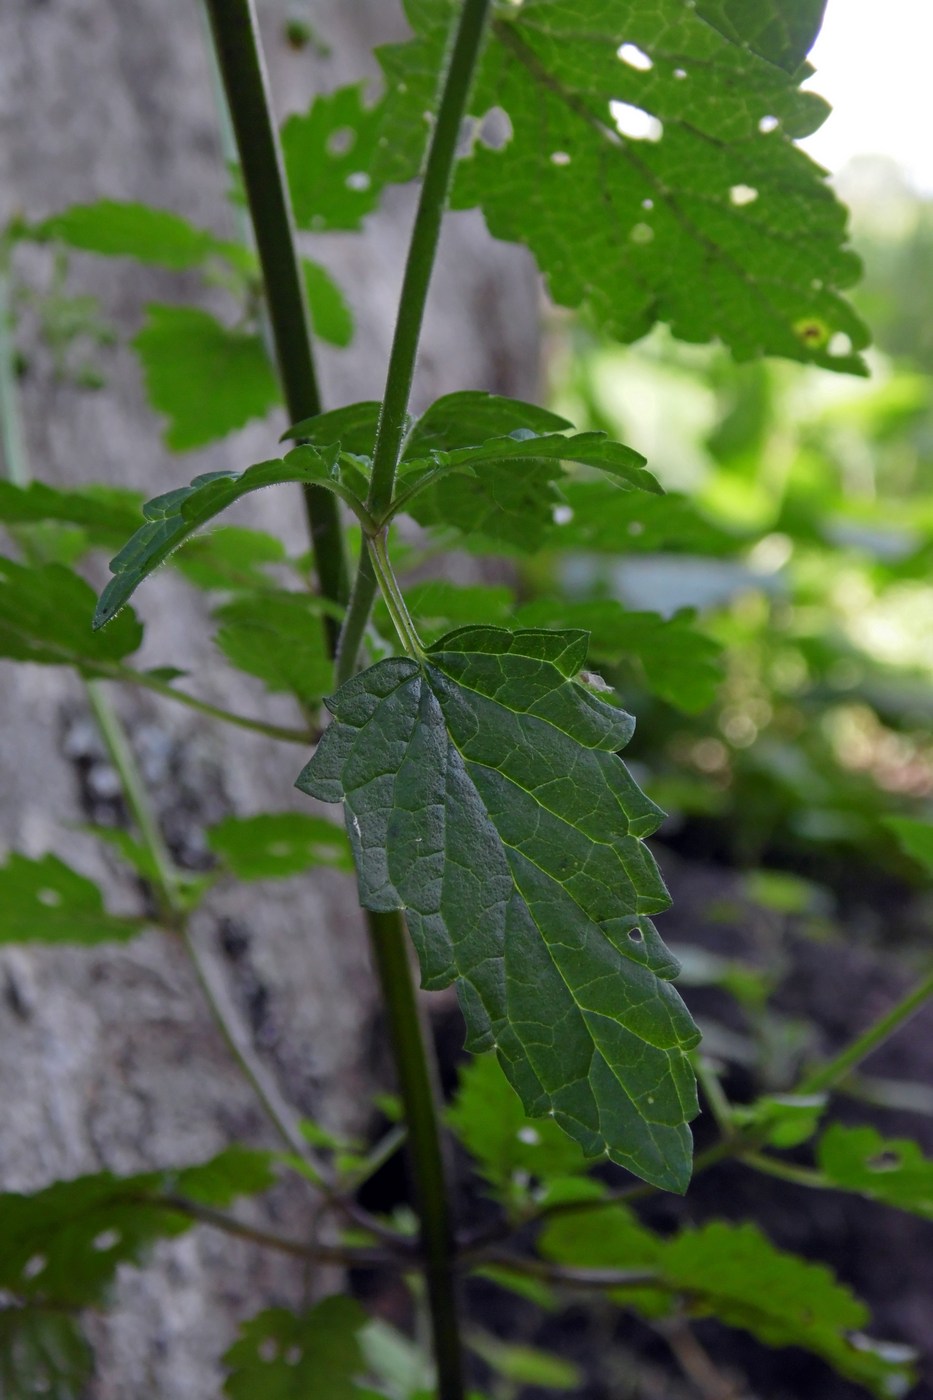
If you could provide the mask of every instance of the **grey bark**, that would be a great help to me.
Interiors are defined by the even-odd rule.
[[[0,1186],[33,1190],[53,1179],[108,1168],[122,1172],[203,1159],[230,1141],[275,1141],[208,1015],[180,946],[155,929],[127,947],[89,950],[8,948],[0,950],[0,1096],[7,1108],[0,1150]],[[6,0],[0,9],[0,220],[20,210],[34,218],[97,197],[146,200],[232,235],[203,23],[195,0]],[[340,1128],[360,1128],[377,1074],[370,1049],[377,1012],[363,933],[349,881],[325,877],[216,893],[197,930],[249,1038],[292,1107]],[[99,1355],[94,1400],[186,1400],[220,1393],[217,1358],[241,1318],[271,1302],[300,1303],[304,1281],[293,1267],[204,1229],[157,1249],[145,1272],[124,1270],[110,1315],[90,1321]],[[121,818],[114,781],[77,679],[55,669],[0,664],[3,739],[0,757],[0,845],[35,855],[51,849],[105,885],[112,908],[139,910],[140,891],[75,823]],[[26,310],[19,331],[27,363],[20,399],[33,474],[54,483],[108,480],[157,494],[205,469],[244,465],[272,454],[282,420],[252,426],[208,451],[170,457],[144,400],[137,364],[124,344],[95,352],[107,384],[96,393],[58,376],[34,314]],[[529,396],[536,380],[536,287],[525,257],[488,239],[476,218],[457,214],[447,230],[415,390],[420,403],[453,388],[476,387]],[[117,692],[117,702],[174,850],[195,863],[203,853],[202,826],[222,815],[288,807],[302,752],[204,722],[169,703]],[[322,379],[328,405],[380,394],[412,203],[411,191],[397,191],[363,236],[319,240],[314,251],[347,290],[358,323],[354,346],[322,357]],[[312,92],[374,69],[368,46],[405,32],[397,6],[382,0],[316,4],[311,19],[332,55],[290,51],[281,32],[285,6],[269,1],[261,12],[279,111],[306,105]],[[224,667],[211,649],[204,606],[166,569],[139,603],[148,630],[140,665],[172,664],[191,670],[193,689],[214,702],[292,720],[288,706]],[[76,257],[75,284],[96,294],[126,341],[148,300],[190,296],[185,279]],[[260,522],[302,546],[293,500],[264,493]],[[308,1229],[310,1204],[298,1187],[283,1187],[273,1206],[279,1228]],[[16,276],[41,287],[52,271],[46,253],[18,257]]]

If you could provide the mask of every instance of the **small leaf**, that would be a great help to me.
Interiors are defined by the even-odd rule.
[[[788,1149],[808,1141],[816,1132],[826,1107],[826,1094],[776,1094],[763,1096],[750,1105],[733,1108],[733,1115],[735,1123],[754,1128],[760,1135],[763,1142],[775,1148]]]
[[[263,418],[280,400],[280,389],[260,335],[229,329],[204,310],[187,306],[149,305],[148,320],[132,342],[141,360],[148,398],[154,410],[170,420],[164,435],[166,446],[177,452],[187,451],[223,437],[255,418]]]
[[[282,126],[282,146],[295,218],[298,226],[316,231],[357,229],[378,203],[379,189],[371,177],[382,114],[378,106],[368,107],[364,104],[365,83],[356,83],[315,99],[308,113],[291,115]]]
[[[886,1140],[872,1127],[849,1128],[835,1123],[823,1135],[818,1143],[817,1156],[819,1168],[831,1184],[923,1217],[933,1221],[933,1161],[925,1157],[916,1143],[908,1139]]]
[[[883,823],[893,834],[904,852],[918,862],[928,873],[933,874],[933,824],[915,819],[903,817],[888,817],[883,819]]]
[[[93,592],[81,577],[58,563],[29,568],[0,557],[0,657],[51,665],[73,665],[85,676],[106,674],[108,668],[136,650],[142,641],[142,628],[130,609],[105,636],[94,636],[89,624],[95,602]]]
[[[7,1400],[35,1400],[39,1395],[45,1400],[82,1400],[93,1371],[93,1356],[76,1320],[65,1313],[36,1306],[0,1308],[0,1394]]]
[[[207,473],[194,478],[189,486],[175,489],[148,502],[143,509],[145,521],[110,564],[114,577],[103,591],[94,616],[93,626],[96,630],[111,620],[143,580],[196,530],[244,495],[267,486],[291,482],[312,483],[336,489],[331,474],[337,451],[327,454],[305,446],[295,449],[284,458],[257,464],[240,473],[226,471]]]
[[[338,347],[346,347],[351,342],[353,335],[353,318],[342,292],[327,270],[319,264],[307,258],[302,258],[302,270],[309,307],[312,331],[319,338]]]
[[[381,910],[404,908],[428,989],[457,982],[472,1052],[494,1048],[531,1117],[551,1114],[590,1156],[606,1155],[662,1187],[683,1191],[690,1176],[691,1144],[686,1122],[697,1112],[694,1080],[687,1053],[699,1036],[670,980],[678,969],[646,915],[665,909],[670,899],[642,839],[656,828],[661,814],[641,793],[616,755],[632,734],[633,720],[575,683],[587,651],[584,632],[508,631],[489,627],[461,629],[433,645],[421,665],[406,659],[383,661],[346,684],[328,704],[336,716],[297,785],[320,800],[344,802],[364,907]]]
[[[161,1200],[172,1195],[215,1206],[227,1205],[237,1195],[260,1193],[273,1184],[270,1153],[233,1146],[204,1164],[175,1171],[155,1171],[122,1178],[106,1172],[55,1183],[34,1194],[7,1193],[0,1196],[0,1237],[5,1241],[0,1261],[0,1285],[19,1298],[44,1300],[65,1306],[81,1306],[99,1301],[121,1263],[138,1263],[143,1250],[157,1239],[184,1233],[194,1222]]]
[[[347,870],[352,869],[352,859],[344,832],[328,820],[301,813],[262,813],[252,817],[230,817],[207,829],[205,834],[209,847],[240,880],[248,880],[289,877],[321,865]]]
[[[100,255],[129,257],[143,262],[177,270],[198,267],[212,255],[230,256],[231,249],[236,257],[240,251],[237,246],[225,243],[206,230],[196,227],[174,212],[138,203],[109,200],[101,200],[95,203],[72,206],[35,225],[27,226],[24,231],[28,237],[39,240],[55,240],[80,250]]]
[[[335,1295],[324,1299],[308,1312],[300,1316],[283,1309],[268,1309],[242,1325],[239,1338],[222,1358],[231,1373],[224,1382],[224,1394],[234,1400],[307,1400],[314,1395],[326,1400],[360,1400],[353,1378],[365,1369],[358,1336],[366,1320],[360,1305],[347,1296]]]
[[[317,704],[331,684],[333,667],[327,651],[318,600],[307,593],[268,590],[238,597],[216,609],[212,615],[220,625],[215,637],[216,644],[234,666],[261,679],[271,692],[292,692],[306,708]]]
[[[548,1390],[562,1391],[578,1389],[583,1383],[583,1376],[575,1365],[563,1358],[531,1346],[504,1342],[493,1335],[475,1333],[470,1340],[470,1347],[490,1368],[515,1386],[532,1386]]]

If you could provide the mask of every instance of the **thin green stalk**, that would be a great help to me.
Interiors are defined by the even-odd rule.
[[[410,1267],[410,1260],[400,1259],[387,1251],[363,1247],[355,1247],[302,1242],[246,1223],[215,1209],[184,1198],[169,1195],[157,1198],[155,1202],[149,1197],[138,1198],[138,1203],[148,1206],[155,1204],[223,1232],[273,1250],[319,1263],[349,1267],[387,1267],[395,1263],[401,1268]],[[130,1203],[137,1203],[136,1199],[130,1197]]]
[[[748,1151],[742,1155],[742,1161],[748,1166],[760,1172],[794,1184],[813,1189],[830,1189],[833,1185],[820,1172],[771,1157],[764,1153]]]
[[[260,719],[239,714],[214,705],[174,686],[156,676],[116,663],[106,665],[106,679],[137,685],[212,718],[278,740],[307,746],[314,738],[314,734],[309,730],[276,725]],[[99,669],[104,670],[103,663]]]
[[[439,1095],[425,1041],[426,1034],[416,996],[409,962],[408,939],[399,913],[369,913],[374,959],[385,998],[388,1024],[408,1130],[408,1146],[421,1225],[422,1245],[440,1400],[464,1400],[462,1346],[460,1335],[454,1244],[441,1141],[438,1106]]]
[[[371,555],[364,537],[352,591],[340,635],[336,659],[335,682],[338,687],[350,679],[355,672],[362,643],[368,624],[377,586]]]
[[[413,621],[409,613],[386,551],[386,530],[367,540],[373,570],[399,638],[406,653],[414,659],[423,659],[424,650]]]
[[[253,0],[205,0],[219,68],[235,135],[266,294],[266,301],[278,369],[291,422],[318,415],[321,405],[312,351],[307,308],[281,151],[273,118],[268,86],[261,53]],[[333,497],[321,487],[306,486],[304,496],[318,579],[323,596],[344,604],[348,595],[348,574],[339,511]],[[336,650],[337,628],[325,618],[331,649]]]
[[[824,1091],[836,1085],[915,1014],[933,995],[933,971],[890,1010],[847,1047],[804,1079],[795,1092],[805,1094]]]

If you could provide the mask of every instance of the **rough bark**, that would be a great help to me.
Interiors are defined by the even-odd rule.
[[[123,1171],[200,1160],[230,1141],[273,1141],[210,1020],[180,946],[155,930],[126,948],[86,951],[19,948],[0,951],[0,1096],[9,1107],[0,1146],[0,1185],[21,1190],[103,1167]],[[148,0],[4,0],[0,19],[0,220],[19,209],[34,217],[98,196],[146,200],[232,234],[204,30],[197,4]],[[295,1109],[335,1125],[359,1127],[376,1074],[370,1049],[376,1012],[366,949],[349,882],[325,877],[217,893],[197,929],[258,1052]],[[219,1393],[217,1358],[238,1320],[268,1302],[299,1301],[304,1283],[296,1270],[205,1230],[157,1250],[145,1274],[125,1270],[112,1314],[92,1322],[100,1362],[92,1396],[176,1400]],[[139,908],[141,894],[92,840],[69,824],[125,818],[80,682],[62,671],[0,664],[4,734],[0,762],[0,843],[35,855],[51,848],[105,885],[114,908]],[[124,344],[95,352],[106,386],[94,392],[58,376],[34,314],[26,309],[19,329],[26,365],[20,395],[33,474],[56,484],[102,479],[157,493],[212,468],[245,465],[270,454],[283,422],[253,425],[218,447],[174,459],[165,450],[143,396],[137,364]],[[536,378],[536,284],[523,255],[490,241],[475,218],[457,215],[447,232],[419,370],[419,401],[458,386],[530,395]],[[302,752],[203,722],[168,703],[121,692],[116,697],[176,856],[195,865],[203,854],[200,830],[222,814],[288,807]],[[329,405],[379,395],[412,203],[410,191],[397,191],[363,236],[321,240],[315,254],[329,264],[351,299],[359,328],[352,350],[323,357],[322,380]],[[283,39],[284,2],[261,6],[274,86],[281,109],[303,106],[314,89],[373,69],[369,44],[404,32],[397,6],[384,0],[315,6],[314,25],[333,50],[329,58],[291,51]],[[255,712],[287,713],[211,653],[204,608],[165,570],[140,602],[148,633],[141,664],[187,667],[204,697]],[[186,279],[75,257],[75,281],[98,296],[126,342],[147,300],[190,294]],[[293,500],[264,493],[261,522],[301,544]],[[276,1199],[277,1225],[307,1226],[309,1204],[296,1187]],[[18,257],[17,275],[35,286],[48,281],[51,260],[43,253]]]

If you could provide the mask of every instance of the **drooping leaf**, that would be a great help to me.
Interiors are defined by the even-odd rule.
[[[282,128],[282,145],[295,219],[299,226],[317,231],[358,229],[378,202],[380,188],[372,182],[371,171],[380,134],[381,112],[377,105],[367,106],[364,100],[365,83],[357,83],[315,99],[308,113],[289,116]]]
[[[300,446],[283,458],[261,463],[240,472],[211,472],[196,477],[189,486],[175,489],[148,502],[143,508],[145,521],[110,564],[114,577],[103,591],[94,616],[94,629],[100,628],[112,619],[143,580],[197,529],[244,495],[267,486],[293,482],[318,484],[334,489],[345,498],[347,494],[332,475],[337,452],[325,453],[309,446]]]
[[[590,633],[590,653],[598,661],[638,660],[649,690],[688,713],[697,713],[712,704],[722,679],[721,646],[693,626],[693,613],[684,610],[668,620],[656,613],[629,611],[621,604],[609,598],[577,603],[560,600],[539,600],[518,610],[517,619],[522,625],[539,626],[546,623],[564,627],[585,624]]]
[[[315,336],[331,344],[341,347],[347,346],[353,338],[353,318],[342,292],[327,270],[319,264],[307,258],[302,258],[302,270],[308,302],[312,331]]]
[[[129,609],[105,635],[96,637],[89,627],[95,600],[92,590],[79,575],[59,564],[30,567],[0,557],[0,657],[44,664],[75,666],[85,676],[106,674],[108,667],[135,651],[142,641],[142,627]]]
[[[145,925],[141,919],[109,915],[105,909],[102,893],[96,884],[72,869],[51,853],[34,860],[13,851],[0,869],[0,943],[25,943],[29,942],[89,944],[112,941],[124,941],[138,934]]]
[[[216,609],[212,615],[220,625],[215,637],[216,644],[234,666],[260,679],[272,692],[292,692],[304,705],[313,706],[319,702],[331,683],[333,666],[325,647],[325,637],[318,600],[309,594],[282,590],[267,590],[240,596]]]
[[[528,0],[497,9],[468,109],[478,120],[497,110],[506,116],[487,140],[481,123],[470,157],[460,162],[453,195],[454,207],[481,206],[494,237],[528,244],[560,305],[586,305],[602,330],[623,341],[638,339],[660,320],[687,342],[723,341],[739,360],[771,353],[856,373],[866,372],[858,352],[868,341],[864,326],[839,293],[856,281],[860,263],[846,245],[845,212],[826,183],[825,172],[792,143],[819,127],[829,109],[816,94],[801,89],[800,47],[815,30],[813,0],[803,7],[710,0],[708,11],[673,0],[643,0],[616,10],[600,0]],[[409,0],[407,8],[415,39],[378,51],[387,86],[375,179],[410,179],[420,166],[425,138],[423,112],[433,107],[432,83],[458,9],[455,0]]]
[[[306,1400],[313,1395],[325,1400],[361,1400],[354,1379],[365,1369],[358,1336],[367,1319],[358,1302],[346,1296],[333,1295],[322,1301],[302,1316],[283,1309],[269,1309],[250,1319],[240,1328],[240,1336],[222,1359],[231,1372],[224,1382],[224,1394],[234,1400]]]
[[[817,1150],[818,1166],[830,1183],[842,1189],[849,1190],[933,1221],[933,1161],[925,1157],[916,1142],[908,1139],[886,1140],[872,1127],[849,1128],[835,1123],[820,1138]]]
[[[124,538],[135,526],[142,499],[139,493],[120,488],[91,485],[78,490],[62,490],[36,481],[24,487],[0,480],[0,521],[12,525],[67,522],[81,526],[89,544],[108,547]]]
[[[227,328],[206,311],[192,307],[151,304],[147,310],[147,321],[132,342],[142,364],[147,395],[154,410],[169,419],[164,438],[168,447],[179,453],[221,438],[255,418],[263,418],[280,400],[279,384],[260,335]]]
[[[93,1369],[93,1355],[76,1319],[63,1312],[36,1306],[6,1307],[0,1310],[0,1394],[7,1400],[35,1400],[38,1395],[45,1400],[82,1400]]]
[[[179,270],[197,267],[213,255],[238,257],[242,250],[219,239],[209,231],[196,226],[172,211],[137,203],[105,199],[92,203],[72,206],[35,225],[26,226],[23,231],[28,237],[38,240],[56,240],[76,249],[96,254],[132,258],[142,262]]]
[[[352,869],[352,860],[344,832],[328,820],[303,813],[262,813],[251,817],[230,817],[207,829],[205,833],[209,847],[240,880],[247,880],[289,877],[321,865],[347,870]]]
[[[754,53],[791,73],[797,70],[814,43],[822,24],[826,0],[698,0],[697,11],[703,19],[714,26],[733,42],[747,47]]]
[[[421,960],[423,984],[431,989],[457,982],[472,1052],[494,1048],[531,1117],[552,1114],[589,1156],[607,1156],[664,1188],[683,1190],[689,1180],[691,1153],[687,1122],[696,1112],[695,1084],[687,1053],[699,1036],[670,980],[678,969],[647,916],[666,908],[670,899],[642,839],[657,827],[661,812],[640,792],[615,754],[630,738],[634,721],[575,681],[586,655],[586,634],[477,627],[454,632],[432,646],[421,664],[404,658],[384,661],[348,682],[329,703],[335,717],[297,785],[320,800],[344,802],[363,903],[369,909],[404,909]]]
[[[174,1171],[155,1171],[122,1178],[108,1172],[57,1182],[35,1194],[7,1193],[0,1196],[0,1235],[5,1243],[0,1256],[0,1285],[18,1298],[43,1300],[66,1306],[80,1306],[98,1301],[121,1263],[137,1263],[143,1250],[156,1239],[178,1235],[190,1228],[194,1221],[171,1205],[172,1197],[223,1207],[239,1195],[260,1193],[272,1185],[271,1153],[233,1146],[203,1164]]]

